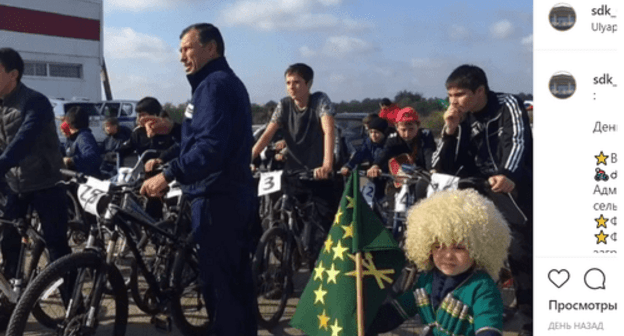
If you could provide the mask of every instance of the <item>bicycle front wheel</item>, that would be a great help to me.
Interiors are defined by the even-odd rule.
[[[259,325],[267,329],[271,329],[277,325],[284,312],[289,297],[292,290],[292,283],[293,269],[288,261],[292,254],[288,246],[288,234],[282,227],[274,227],[266,231],[263,235],[259,243],[252,266],[253,277],[255,285],[258,304],[257,316]]]
[[[48,335],[93,334],[97,328],[103,333],[121,336],[125,334],[128,316],[128,298],[123,278],[117,268],[104,265],[100,255],[95,252],[87,251],[66,256],[55,261],[33,280],[24,293],[17,305],[9,323],[6,334],[15,336],[27,334]],[[42,311],[52,319],[58,321],[53,328],[35,323],[29,317],[37,304]],[[96,284],[102,276],[112,291],[111,295],[102,289],[98,293]],[[93,319],[89,318],[88,313],[94,309],[96,313]],[[106,274],[102,274],[102,270],[106,270]]]
[[[188,250],[176,263],[173,273],[173,281],[174,295],[170,305],[172,318],[175,324],[182,333],[190,336],[207,334],[210,326],[211,319],[205,299],[202,292],[202,282],[200,278],[199,263],[196,248]]]

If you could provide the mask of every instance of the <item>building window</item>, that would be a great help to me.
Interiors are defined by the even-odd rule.
[[[48,64],[49,68],[50,77],[76,78],[82,78],[82,65],[78,64]]]
[[[64,78],[71,78],[82,79],[82,65],[80,64],[47,63],[41,62],[36,62],[24,61],[24,75],[29,76],[49,77]]]
[[[36,62],[24,62],[24,75],[31,76],[41,76],[46,77],[47,75],[47,67],[46,63]]]

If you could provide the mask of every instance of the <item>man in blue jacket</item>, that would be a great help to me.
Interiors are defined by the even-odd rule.
[[[0,53],[0,129],[0,176],[4,177],[12,192],[8,197],[4,217],[8,219],[21,218],[30,204],[36,210],[41,222],[47,247],[50,253],[50,259],[54,260],[71,252],[66,239],[68,213],[65,189],[55,184],[62,178],[59,170],[63,165],[52,107],[48,99],[40,93],[25,86],[21,81],[24,68],[24,63],[18,52],[9,48],[1,48]],[[21,239],[15,228],[5,224],[2,239],[2,255],[5,277],[10,278],[14,277],[18,262]]]
[[[192,223],[196,240],[200,247],[200,273],[205,285],[204,292],[210,316],[214,318],[214,335],[257,335],[255,311],[256,305],[250,266],[250,230],[254,217],[256,195],[250,170],[250,153],[253,142],[251,126],[251,106],[246,88],[229,66],[224,56],[224,44],[219,30],[211,24],[201,23],[187,27],[181,34],[180,53],[193,93],[192,99],[185,112],[180,147],[180,156],[171,162],[168,169],[146,181],[140,192],[152,196],[162,195],[169,182],[175,179],[181,183],[187,196],[191,198]]]
[[[102,160],[100,148],[95,139],[89,126],[89,116],[87,111],[79,106],[74,106],[65,114],[65,120],[69,125],[70,135],[65,145],[65,153],[64,162],[67,167],[76,171],[91,176],[100,177],[100,168]]]

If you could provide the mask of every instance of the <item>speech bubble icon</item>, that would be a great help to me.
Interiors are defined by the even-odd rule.
[[[592,268],[585,273],[584,280],[587,287],[594,290],[601,289],[606,289],[605,285],[606,277],[602,270],[596,268]]]

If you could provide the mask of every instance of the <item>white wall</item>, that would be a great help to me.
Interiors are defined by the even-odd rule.
[[[84,97],[94,101],[101,100],[102,96],[100,73],[103,51],[102,30],[100,34],[100,41],[97,41],[4,31],[0,31],[0,46],[16,49],[25,61],[37,61],[55,63],[82,64],[83,77],[82,79],[30,76],[24,76],[23,81],[26,85],[50,97],[69,99],[73,97]],[[102,0],[28,0],[2,0],[3,5],[34,10],[99,20],[101,29],[103,29],[102,18]]]

